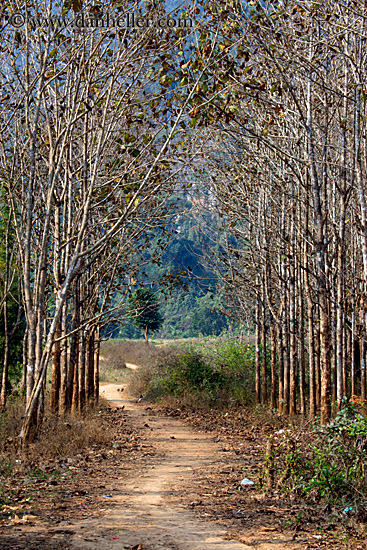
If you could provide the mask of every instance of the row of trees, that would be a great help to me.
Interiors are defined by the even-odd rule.
[[[201,207],[208,207],[224,236],[218,250],[218,267],[229,310],[243,321],[255,320],[257,349],[255,370],[257,398],[286,413],[321,411],[322,422],[329,421],[333,398],[340,406],[344,396],[358,393],[366,399],[367,266],[366,145],[365,3],[360,0],[346,0],[342,3],[297,1],[203,2],[199,10],[190,4],[185,16],[196,16],[195,41],[185,24],[173,29],[153,27],[118,29],[45,26],[34,29],[29,18],[39,15],[73,17],[82,9],[97,15],[114,8],[120,14],[162,15],[165,4],[71,2],[61,8],[52,2],[27,1],[25,27],[15,31],[6,24],[1,31],[2,87],[0,148],[1,184],[8,237],[4,259],[5,286],[3,310],[17,280],[26,321],[24,373],[27,401],[22,437],[28,439],[42,418],[46,372],[52,358],[51,408],[55,411],[80,410],[98,395],[98,353],[101,325],[122,313],[115,296],[124,304],[128,288],[145,261],[158,259],[161,243],[147,256],[148,243],[173,213],[171,198],[179,186],[192,187],[192,173],[207,189]],[[271,385],[268,389],[266,353],[270,334]]]
[[[158,17],[164,13],[164,5],[117,2],[107,3],[79,2],[67,3],[62,7],[51,0],[47,2],[30,1],[24,7],[25,26],[16,31],[8,24],[1,28],[1,74],[0,143],[2,204],[8,215],[7,231],[11,236],[12,252],[8,241],[4,271],[9,281],[14,266],[19,274],[21,300],[26,322],[24,350],[26,409],[21,436],[24,442],[32,437],[43,417],[47,368],[52,360],[51,409],[56,412],[83,410],[87,402],[98,398],[98,356],[101,326],[120,314],[131,281],[140,267],[141,253],[155,228],[162,225],[171,215],[166,203],[175,185],[181,163],[172,155],[180,146],[180,134],[185,103],[177,109],[168,93],[170,64],[190,31],[183,26],[173,29],[147,27],[143,29],[117,29],[73,26],[73,20],[81,10],[94,16],[115,10],[120,15],[133,12],[142,16]],[[70,26],[41,25],[35,29],[34,20],[51,20],[59,16],[70,19]],[[11,291],[10,283],[5,282],[3,310],[6,317],[6,300]],[[111,307],[111,298],[118,293],[122,302]],[[6,339],[12,328],[5,327]]]
[[[212,191],[211,209],[217,211],[225,222],[225,229],[236,238],[220,261],[222,283],[226,289],[229,308],[243,320],[254,319],[256,326],[256,387],[257,399],[284,413],[306,412],[307,405],[312,416],[320,409],[322,422],[330,420],[332,400],[341,405],[344,397],[359,394],[362,400],[366,400],[367,276],[367,224],[366,187],[367,165],[366,114],[366,6],[364,1],[347,0],[343,2],[310,2],[306,1],[252,2],[245,9],[239,4],[208,3],[205,8],[218,29],[214,39],[215,61],[202,89],[202,108],[193,113],[204,126],[206,178]],[[204,20],[201,47],[205,48],[213,33]],[[268,389],[266,358],[268,347],[271,355],[271,385]]]

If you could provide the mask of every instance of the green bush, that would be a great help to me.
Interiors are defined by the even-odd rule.
[[[185,349],[168,350],[152,360],[150,366],[135,372],[131,375],[130,388],[136,393],[142,393],[150,399],[165,398],[173,398],[178,402],[196,407],[242,405],[251,403],[253,398],[253,378],[251,370],[251,364],[247,355],[248,351],[246,347],[233,342],[226,342],[222,344],[217,343],[215,348],[211,343],[206,346],[202,343],[198,346],[191,346]]]
[[[205,391],[213,395],[223,383],[224,378],[221,372],[216,369],[216,365],[209,363],[198,351],[190,350],[179,355],[175,358],[172,364],[168,366],[166,377],[161,381],[166,392],[172,393],[174,395],[179,395],[183,392],[200,392]]]
[[[284,436],[278,444],[273,446],[271,454],[266,455],[264,467],[260,475],[260,484],[269,486],[269,476],[277,484],[277,488],[286,494],[297,495],[307,500],[322,501],[332,504],[345,504],[364,505],[367,501],[367,483],[366,479],[367,465],[367,419],[358,412],[353,404],[345,403],[344,408],[338,412],[333,422],[326,426],[314,425],[310,432],[299,432],[295,435],[290,432],[285,432]]]

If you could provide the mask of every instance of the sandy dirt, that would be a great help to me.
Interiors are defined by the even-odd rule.
[[[130,363],[125,363],[126,368],[130,369],[131,370],[135,370],[139,368],[137,365]]]
[[[270,533],[254,543],[248,544],[226,539],[226,533],[221,526],[197,516],[186,506],[182,504],[182,494],[190,490],[191,482],[194,472],[213,468],[223,460],[218,444],[214,440],[212,435],[195,431],[179,419],[159,416],[143,403],[138,403],[116,384],[101,385],[101,395],[107,399],[112,406],[123,407],[131,423],[137,427],[145,429],[147,442],[156,448],[151,462],[143,470],[141,466],[131,473],[128,479],[116,478],[114,494],[109,500],[111,507],[104,510],[101,517],[71,523],[66,527],[72,537],[68,541],[75,550],[97,549],[102,550],[132,549],[151,550],[244,550],[249,549],[268,550],[276,548],[299,549],[303,547],[284,537],[272,538]]]

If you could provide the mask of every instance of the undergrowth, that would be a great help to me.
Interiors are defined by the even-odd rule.
[[[0,484],[1,479],[12,474],[17,471],[30,474],[34,469],[39,470],[47,462],[65,460],[91,446],[103,447],[108,445],[113,436],[113,429],[102,418],[101,412],[105,405],[101,402],[97,408],[88,409],[88,413],[74,418],[70,416],[62,418],[51,414],[46,408],[43,422],[35,441],[28,445],[26,449],[21,449],[19,436],[24,410],[24,403],[20,396],[9,400],[7,410],[0,415]]]
[[[214,347],[190,346],[186,348],[162,348],[159,354],[152,358],[148,365],[132,373],[129,382],[129,389],[136,394],[142,394],[150,400],[165,399],[174,400],[179,404],[199,408],[217,406],[217,407],[252,403],[253,397],[253,387],[251,367],[251,353],[246,346],[231,342],[227,342]]]
[[[364,517],[367,513],[367,420],[352,403],[345,402],[343,407],[330,424],[323,426],[317,423],[302,428],[297,431],[287,430],[269,440],[263,467],[259,476],[260,485],[269,491],[276,491],[293,498],[298,498],[311,502],[341,507],[345,514],[359,514]]]

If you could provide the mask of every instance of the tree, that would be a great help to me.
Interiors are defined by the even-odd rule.
[[[143,288],[138,288],[128,300],[128,313],[130,317],[134,319],[133,325],[144,330],[145,340],[148,344],[148,335],[149,331],[154,332],[160,329],[163,323],[163,319],[159,311],[159,306],[157,298],[155,294],[151,289]]]
[[[307,383],[309,388],[309,408],[311,417],[319,411],[322,424],[330,420],[333,400],[340,408],[345,398],[359,392],[362,400],[366,400],[367,307],[366,292],[367,269],[366,144],[366,92],[363,86],[365,76],[364,19],[365,3],[360,1],[338,5],[334,2],[312,3],[304,1],[229,3],[214,2],[204,2],[196,24],[201,35],[188,63],[182,66],[189,82],[193,81],[201,59],[210,48],[212,62],[198,88],[189,116],[193,125],[202,129],[202,162],[191,163],[199,181],[207,180],[214,203],[226,229],[235,237],[237,247],[228,246],[223,258],[221,286],[230,306],[238,311],[239,321],[250,311],[256,325],[257,343],[256,374],[258,400],[265,402],[269,395],[265,348],[271,351],[271,407],[278,393],[278,411],[285,414],[305,413]]]
[[[11,388],[10,377],[18,379],[21,373],[19,367],[22,360],[24,329],[19,273],[19,266],[17,260],[17,250],[12,223],[12,212],[6,206],[1,196],[0,199],[0,311],[2,310],[0,317],[0,362],[2,369],[0,384],[0,409],[6,408],[7,394]]]
[[[1,60],[2,103],[0,109],[0,178],[7,207],[11,213],[19,259],[22,305],[26,321],[27,339],[25,343],[26,407],[21,434],[22,442],[30,441],[43,418],[46,371],[53,358],[52,410],[66,411],[70,403],[70,389],[81,397],[92,393],[93,354],[98,358],[98,330],[96,317],[108,314],[110,295],[117,289],[109,274],[120,274],[115,260],[117,252],[128,273],[134,249],[131,244],[146,233],[164,213],[165,198],[172,193],[180,167],[172,166],[172,151],[179,146],[178,134],[186,103],[180,110],[167,100],[167,91],[172,82],[168,76],[171,57],[179,55],[180,43],[190,31],[181,27],[172,30],[150,27],[139,33],[129,28],[116,32],[104,26],[79,28],[75,23],[80,15],[80,3],[86,18],[96,11],[92,2],[60,4],[54,0],[28,2],[23,27],[16,31],[9,24],[2,26],[0,50],[5,55]],[[159,17],[164,11],[164,5],[160,0],[153,10],[136,2],[128,5],[132,11]],[[109,8],[120,14],[121,2],[99,2],[101,13]],[[31,25],[40,20],[46,23],[33,30]],[[55,24],[61,21],[66,24],[60,28]],[[104,292],[100,300],[100,286]]]

